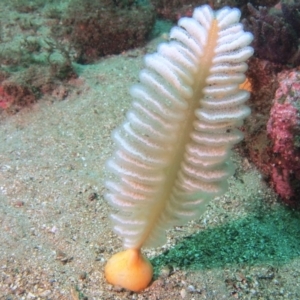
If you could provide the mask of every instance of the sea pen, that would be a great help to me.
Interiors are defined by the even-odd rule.
[[[253,36],[245,31],[239,22],[240,10],[227,7],[215,12],[207,5],[195,9],[192,18],[182,17],[170,33],[170,42],[159,45],[157,52],[145,56],[145,68],[139,74],[140,83],[131,88],[131,94],[134,100],[123,124],[113,132],[113,138],[116,144],[116,150],[107,163],[107,167],[111,174],[106,183],[107,191],[105,198],[115,210],[111,215],[114,230],[123,240],[124,246],[127,250],[114,255],[108,262],[105,268],[105,275],[108,282],[137,292],[147,287],[152,277],[152,265],[141,253],[141,248],[162,245],[166,241],[165,231],[175,225],[181,225],[199,216],[204,209],[207,202],[225,191],[227,186],[227,178],[233,174],[234,168],[229,158],[232,146],[242,140],[243,135],[237,128],[250,113],[250,109],[244,104],[249,97],[249,93],[238,87],[245,81],[246,61],[254,52],[250,45]]]

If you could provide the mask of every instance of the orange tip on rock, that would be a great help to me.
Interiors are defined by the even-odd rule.
[[[142,255],[139,249],[129,249],[118,253],[112,256],[108,261],[105,267],[105,275],[107,282],[113,285],[122,287],[129,290],[137,292],[143,290],[148,286],[151,281],[153,274],[153,268],[150,262],[147,258]]]
[[[251,93],[252,91],[252,85],[249,79],[247,77],[244,82],[239,85],[239,88],[242,89],[243,89]]]

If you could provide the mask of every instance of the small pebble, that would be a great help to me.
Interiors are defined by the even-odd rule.
[[[87,273],[85,272],[81,272],[79,276],[80,281],[81,280],[85,280],[87,277]]]
[[[186,297],[187,293],[185,289],[182,289],[180,292],[181,298],[184,299]]]
[[[96,200],[98,197],[97,193],[93,192],[94,193],[89,194],[88,199],[90,201]]]
[[[42,292],[38,295],[41,297],[47,297],[51,294],[51,290],[46,290]]]
[[[24,202],[22,201],[16,201],[12,204],[16,207],[20,207],[24,206]]]
[[[196,291],[195,287],[193,285],[189,285],[187,288],[190,293],[195,293]]]
[[[164,267],[160,270],[160,276],[163,278],[167,278],[169,276],[171,271],[169,267],[166,266]]]

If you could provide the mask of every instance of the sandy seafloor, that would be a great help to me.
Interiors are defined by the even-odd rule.
[[[228,193],[212,201],[200,219],[168,232],[168,244],[145,252],[152,260],[156,271],[154,280],[150,287],[141,293],[133,293],[112,287],[105,282],[103,271],[105,263],[110,256],[122,249],[121,243],[111,230],[108,218],[109,207],[103,198],[105,170],[104,163],[112,151],[111,131],[122,121],[131,101],[128,91],[129,87],[138,80],[138,72],[142,65],[142,57],[145,52],[153,50],[151,42],[147,47],[103,59],[92,65],[76,66],[79,77],[68,83],[70,91],[65,100],[57,101],[45,97],[31,107],[11,116],[1,115],[0,132],[0,299],[148,299],[153,300],[168,299],[300,299],[300,214],[282,204],[265,182],[263,178],[247,158],[240,155],[239,148],[234,152],[234,159],[237,170],[230,180]]]

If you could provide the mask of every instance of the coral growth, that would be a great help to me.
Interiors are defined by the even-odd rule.
[[[1,21],[0,36],[0,72],[6,76],[0,79],[1,86],[0,93],[0,105],[1,111],[16,112],[27,103],[31,103],[43,95],[50,95],[57,94],[58,88],[62,83],[72,79],[77,76],[74,67],[74,62],[90,62],[104,55],[121,53],[123,51],[143,44],[154,23],[155,16],[153,7],[147,1],[125,0],[100,0],[96,2],[92,0],[76,0],[69,4],[69,8],[66,9],[67,3],[63,6],[59,5],[60,0],[54,0],[49,3],[39,0],[35,0],[28,2],[14,0],[12,1],[5,0],[8,7],[15,12],[18,17],[18,21],[8,25],[9,19]],[[22,99],[17,95],[9,93],[8,87],[3,85],[5,80],[11,86],[18,87],[26,93]],[[64,93],[58,93],[61,100],[68,92],[67,86]],[[34,11],[38,10],[39,14],[26,15]]]
[[[267,125],[267,132],[271,140],[272,161],[271,170],[271,180],[277,193],[288,203],[293,204],[300,204],[299,194],[300,190],[300,71],[292,70],[294,71],[284,71],[278,75],[278,80],[280,85],[276,92],[273,106],[270,113],[270,118]]]
[[[20,110],[21,108],[29,105],[35,102],[36,98],[36,97],[29,88],[20,85],[14,82],[4,81],[0,86],[0,110],[5,110],[11,112],[16,112]]]
[[[160,18],[164,18],[169,20],[176,21],[183,16],[191,16],[191,13],[195,7],[203,4],[207,4],[211,5],[211,7],[215,9],[219,9],[225,6],[238,7],[243,13],[247,11],[246,6],[248,2],[252,3],[255,7],[259,5],[263,5],[267,7],[271,7],[279,2],[279,0],[267,0],[263,1],[259,0],[220,0],[220,1],[202,0],[151,0],[151,2],[155,8],[157,14]]]
[[[272,105],[272,100],[278,87],[277,78],[277,74],[282,66],[268,61],[256,58],[252,58],[249,63],[249,68],[246,76],[251,80],[252,90],[251,96],[249,103],[252,112],[250,116],[246,119],[244,127],[246,147],[247,153],[244,154],[249,156],[251,160],[262,172],[267,178],[270,173],[269,168],[270,160],[268,152],[266,151],[269,146],[270,142],[267,136],[266,127]]]
[[[29,24],[39,24],[37,28],[34,26],[28,26],[27,21],[23,22],[21,18],[20,20],[11,31],[7,30],[8,26],[3,23],[0,29],[0,59],[1,63],[0,70],[0,112],[4,110],[9,113],[13,113],[17,112],[22,108],[34,102],[47,91],[48,95],[65,81],[77,76],[73,67],[71,51],[67,44],[51,36],[46,37],[40,34],[37,30],[41,30],[42,25],[33,19]]]
[[[251,78],[254,87],[251,99],[252,114],[245,124],[246,130],[246,148],[251,159],[261,171],[270,184],[286,203],[291,205],[300,207],[300,203],[298,195],[300,191],[300,102],[300,71],[295,69],[289,70],[284,70],[278,73],[278,65],[265,61],[260,60],[256,58],[251,61],[249,74]]]
[[[286,21],[290,23],[298,37],[300,37],[300,1],[298,0],[296,0],[296,3],[289,3],[289,4],[284,2],[281,4],[282,12],[283,16]]]
[[[81,63],[86,63],[91,62],[100,57],[111,54],[118,54],[126,50],[140,46],[146,42],[146,39],[154,24],[155,18],[153,7],[150,5],[134,5],[131,3],[127,5],[107,3],[102,1],[96,2],[94,1],[78,0],[71,3],[63,22],[67,31],[66,35],[77,52],[78,57],[77,61]],[[114,1],[118,3],[123,1]]]
[[[254,47],[256,56],[263,59],[278,63],[285,64],[292,60],[292,57],[297,54],[298,46],[298,40],[296,32],[291,25],[284,20],[281,14],[279,15],[271,14],[266,7],[260,7],[256,10],[249,2],[248,7],[250,14],[248,18],[243,20],[246,30],[251,31],[254,35],[254,39],[252,46]]]
[[[9,108],[12,104],[14,99],[13,98],[12,96],[8,94],[6,90],[5,90],[3,86],[0,86],[0,109],[4,109],[4,110]]]

